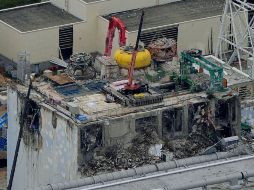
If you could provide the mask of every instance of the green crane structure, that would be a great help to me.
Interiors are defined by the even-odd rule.
[[[182,53],[181,51],[180,68],[180,78],[181,82],[185,82],[191,86],[195,86],[194,82],[189,77],[191,73],[195,73],[193,71],[194,69],[193,64],[195,64],[204,69],[208,71],[210,76],[210,81],[209,92],[212,93],[215,91],[223,91],[223,68],[208,60],[202,56],[201,55],[201,51],[197,51],[193,53],[193,51],[183,51]]]

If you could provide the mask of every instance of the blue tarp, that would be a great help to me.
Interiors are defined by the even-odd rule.
[[[4,127],[8,120],[8,116],[6,112],[5,114],[0,117],[0,129]]]
[[[0,150],[2,151],[6,151],[7,149],[7,139],[2,137],[0,137]]]
[[[7,138],[4,134],[3,132],[3,136],[0,136],[0,150],[5,151],[7,150]],[[7,124],[8,118],[8,116],[6,112],[5,114],[3,114],[0,118],[0,130],[6,130],[4,129],[6,122]]]

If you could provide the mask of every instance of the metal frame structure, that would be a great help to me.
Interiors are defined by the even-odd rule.
[[[194,57],[189,54],[185,52],[181,52],[180,70],[181,74],[181,80],[187,81],[190,73],[191,68],[193,63],[208,71],[210,75],[210,86],[209,88],[210,92],[218,91],[222,91],[223,89],[223,68],[218,66],[201,56],[196,56]]]
[[[254,4],[248,3],[248,0],[226,0],[223,16],[222,16],[220,32],[215,56],[223,60],[230,65],[235,61],[239,61],[239,68],[241,71],[243,70],[242,65],[242,60],[253,57],[253,62],[251,66],[252,72],[252,78],[254,78],[254,39],[253,41],[254,35],[254,17],[250,18],[250,12],[254,10]]]

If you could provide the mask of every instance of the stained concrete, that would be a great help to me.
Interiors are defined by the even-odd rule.
[[[81,20],[74,16],[54,6],[50,3],[45,3],[37,5],[36,5],[20,8],[3,11],[0,12],[0,20],[17,29],[22,32],[41,29],[56,26],[69,24],[81,21]]]
[[[215,16],[222,15],[224,5],[225,1],[223,0],[183,0],[181,1],[175,2],[157,6],[145,8],[143,9],[145,13],[143,28],[144,29],[161,26],[175,24],[187,21],[205,18]],[[128,31],[137,31],[139,24],[139,18],[141,14],[141,9],[132,10],[116,13],[111,14],[105,16],[106,20],[113,16],[116,16],[122,20],[126,27]]]
[[[240,126],[240,106],[238,94],[223,93],[215,94],[213,98],[208,99],[206,93],[189,94],[185,94],[174,97],[166,97],[162,103],[137,107],[125,107],[119,106],[117,110],[117,114],[113,115],[106,109],[108,105],[96,102],[101,109],[95,109],[89,116],[87,123],[78,123],[74,121],[72,117],[60,110],[58,106],[54,106],[46,104],[40,99],[40,95],[33,91],[31,95],[32,100],[37,99],[37,103],[40,107],[41,120],[40,133],[42,142],[40,147],[36,150],[32,145],[26,144],[22,140],[14,180],[14,188],[23,189],[32,189],[40,185],[51,184],[69,181],[80,177],[80,166],[93,158],[94,154],[104,148],[121,144],[125,146],[129,145],[143,127],[147,128],[155,126],[159,138],[169,140],[181,137],[187,137],[192,130],[192,123],[188,122],[194,117],[190,108],[197,104],[203,104],[207,102],[206,106],[211,110],[211,118],[217,118],[216,107],[220,104],[219,100],[225,103],[226,114],[215,120],[214,126],[220,130],[221,126],[227,127],[231,131],[232,135],[239,134]],[[8,127],[8,161],[8,174],[10,174],[11,167],[19,129],[19,123],[20,115],[23,105],[22,103],[24,96],[21,96],[22,91],[26,92],[25,87],[8,88]],[[174,130],[166,132],[168,127]],[[170,118],[173,113],[175,119]],[[80,104],[84,103],[80,100]],[[83,109],[89,109],[88,107]],[[171,119],[170,123],[168,119]]]

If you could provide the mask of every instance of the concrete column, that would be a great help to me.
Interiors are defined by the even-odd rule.
[[[183,109],[183,113],[182,120],[183,118],[182,123],[182,131],[184,136],[187,136],[188,134],[188,129],[189,125],[188,127],[189,121],[188,123],[189,116],[189,112],[188,108],[189,108],[186,100],[184,103]]]
[[[241,107],[240,98],[238,97],[234,103],[236,104],[235,109],[236,107],[236,125],[234,125],[234,129],[236,133],[237,136],[241,136],[241,129],[240,131],[241,125]]]
[[[157,131],[159,138],[162,138],[162,110],[159,110],[157,114],[157,119],[158,123],[157,127]]]
[[[216,123],[215,115],[216,107],[216,102],[214,98],[210,100],[209,103],[208,108],[211,109],[207,111],[210,111],[209,116],[212,121],[214,121],[215,126],[215,128],[218,123]]]
[[[104,146],[110,146],[111,142],[109,141],[111,140],[110,135],[110,121],[108,120],[104,123],[106,123],[103,128],[103,142]]]
[[[130,120],[130,126],[129,124],[131,134],[136,135],[135,126],[135,122],[136,120],[135,115],[131,115]]]

